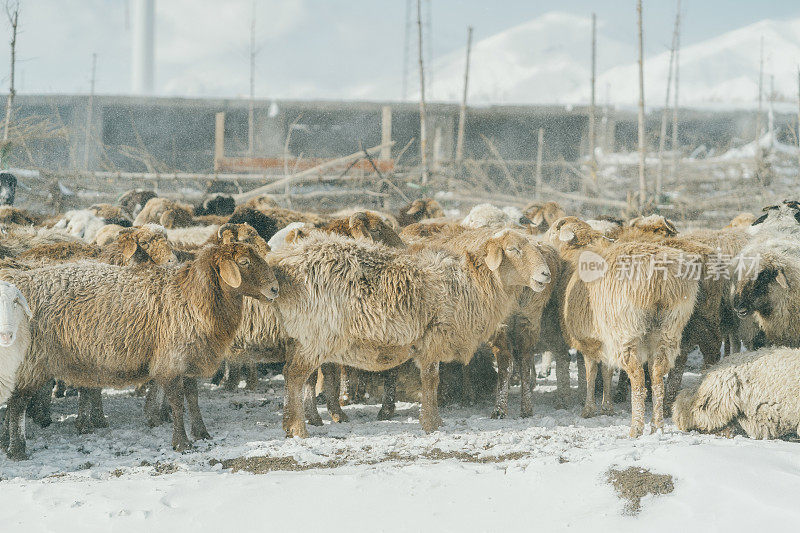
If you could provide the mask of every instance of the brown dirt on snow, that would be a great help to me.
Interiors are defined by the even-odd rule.
[[[626,501],[624,513],[632,516],[638,514],[641,508],[641,498],[651,494],[656,495],[668,494],[674,491],[673,477],[668,474],[656,474],[646,469],[635,467],[630,467],[624,470],[611,468],[607,473],[607,480],[615,489],[619,497]]]

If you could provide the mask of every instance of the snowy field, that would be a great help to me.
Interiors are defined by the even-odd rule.
[[[28,443],[31,460],[16,463],[0,456],[0,532],[81,531],[85,532],[178,531],[330,530],[335,531],[500,531],[504,528],[547,531],[642,531],[698,531],[795,530],[800,522],[800,444],[784,441],[763,441],[680,433],[669,422],[664,433],[628,439],[629,406],[617,404],[617,415],[582,420],[577,400],[570,410],[554,409],[555,375],[538,381],[534,417],[520,420],[518,396],[512,394],[509,420],[490,420],[491,405],[443,407],[444,430],[426,436],[418,427],[419,404],[399,404],[394,421],[376,422],[378,405],[346,406],[351,423],[331,425],[321,405],[324,427],[311,427],[309,440],[285,439],[281,428],[282,376],[263,377],[256,392],[227,392],[207,384],[201,391],[201,407],[213,439],[182,455],[170,449],[171,424],[151,429],[142,422],[142,399],[127,391],[105,391],[104,402],[111,427],[78,437],[73,424],[77,398],[55,400],[52,426],[43,430],[36,426]],[[629,466],[647,470],[671,482],[666,494],[643,496],[639,510],[633,501],[621,499],[608,481],[609,469],[626,470]],[[634,491],[647,484],[636,476],[627,487]],[[698,380],[697,373],[687,373],[686,382]]]

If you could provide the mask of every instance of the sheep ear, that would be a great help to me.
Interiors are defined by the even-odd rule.
[[[422,210],[423,205],[422,202],[416,201],[414,201],[408,211],[407,210],[407,215],[414,215],[418,213]]]
[[[570,243],[575,241],[576,237],[575,233],[571,230],[567,228],[562,228],[559,232],[559,240],[566,243]]]
[[[238,288],[241,284],[241,274],[239,269],[235,262],[229,259],[225,259],[221,261],[219,268],[219,273],[222,280],[232,288]]]
[[[751,225],[752,226],[754,226],[760,224],[764,222],[768,215],[769,214],[764,214],[756,219]]]
[[[778,273],[776,277],[776,281],[780,287],[781,287],[785,290],[788,290],[788,283],[783,270],[781,269]]]
[[[537,225],[537,226],[541,225],[544,219],[543,213],[540,211],[536,213],[532,219],[533,224]]]
[[[130,237],[126,237],[123,242],[122,247],[122,253],[123,257],[126,261],[130,259],[135,253],[138,247],[137,243],[134,239]]]
[[[504,253],[502,247],[495,243],[490,243],[488,247],[487,254],[485,262],[489,269],[493,271],[497,271],[502,261]]]
[[[290,244],[296,241],[300,236],[300,231],[298,228],[294,228],[296,229],[293,229],[287,233],[284,240],[286,244]]]
[[[674,225],[674,224],[665,218],[664,217],[664,222],[668,230],[673,233],[677,235],[678,231]]]
[[[359,212],[353,214],[349,219],[348,223],[351,233],[355,237],[360,237],[366,239],[370,239],[370,235],[366,227],[366,217],[363,213]]]
[[[22,307],[24,311],[28,318],[28,319],[32,319],[33,315],[28,303],[26,299],[22,293],[18,288],[17,290],[17,300]]]

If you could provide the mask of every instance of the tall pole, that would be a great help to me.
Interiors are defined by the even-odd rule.
[[[419,102],[420,116],[420,147],[422,170],[422,184],[427,184],[428,176],[427,153],[426,113],[425,96],[425,84],[423,54],[422,24],[421,9],[421,4],[422,0],[417,0],[417,16],[418,38],[418,54],[420,87],[420,98]]]
[[[672,114],[672,136],[671,149],[673,153],[673,180],[677,173],[677,169],[680,158],[678,140],[678,118],[679,96],[680,51],[680,30],[681,16],[679,3],[678,8],[676,28],[676,38],[674,72],[674,96]]]
[[[90,84],[90,90],[87,108],[87,119],[85,131],[85,143],[83,169],[88,171],[88,164],[90,148],[93,108],[93,100],[95,91],[96,71],[96,66],[97,54],[93,52],[92,57],[91,79]]]
[[[401,88],[402,93],[401,96],[402,100],[406,100],[408,96],[408,87],[409,65],[410,50],[411,28],[411,4],[412,0],[406,0],[405,17],[404,47],[402,81]]]
[[[466,106],[468,91],[469,71],[471,50],[473,31],[473,27],[469,26],[468,28],[464,82],[462,98],[459,116],[455,159],[456,167],[459,168],[463,160],[463,148],[465,128],[466,110]]]
[[[591,61],[591,81],[590,98],[589,121],[589,143],[590,159],[592,170],[592,175],[596,183],[597,180],[596,167],[595,146],[596,142],[595,138],[596,110],[596,14],[592,12],[592,24]]]
[[[637,0],[638,49],[639,100],[638,103],[638,139],[639,161],[639,210],[643,209],[646,201],[645,160],[645,126],[644,79],[643,56],[643,39],[642,16],[642,0]]]
[[[537,199],[541,199],[542,193],[541,189],[542,187],[542,160],[543,152],[544,132],[543,128],[539,128],[538,133],[537,158],[536,159],[536,186],[535,195]]]
[[[760,60],[759,71],[758,94],[758,112],[756,122],[756,142],[760,141],[762,126],[763,98],[763,81],[764,59],[764,39],[762,35],[760,42]]]
[[[255,0],[252,3],[252,9],[250,33],[250,94],[248,112],[248,155],[252,156],[254,152],[254,106],[255,84],[255,58],[256,54],[255,43],[256,15]]]
[[[659,152],[658,173],[656,179],[656,196],[660,198],[663,182],[664,160],[664,154],[666,143],[667,125],[669,106],[675,55],[677,46],[678,33],[680,17],[680,5],[681,1],[677,0],[677,5],[671,49],[670,54],[668,74],[668,81],[666,89],[665,103],[662,111],[659,144]]]
[[[8,137],[12,111],[13,100],[16,93],[15,88],[15,56],[17,33],[19,9],[19,3],[14,4],[13,9],[10,1],[6,6],[7,14],[12,31],[10,45],[10,74],[9,93],[6,102],[5,117],[2,140],[4,144],[8,141]]]

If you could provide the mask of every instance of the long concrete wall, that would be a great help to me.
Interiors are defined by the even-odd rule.
[[[212,172],[215,113],[225,111],[225,154],[242,156],[247,150],[248,101],[241,99],[196,99],[108,96],[94,96],[89,124],[89,97],[85,95],[17,95],[13,118],[30,130],[23,145],[15,144],[9,164],[53,170],[89,169],[94,170]],[[255,106],[255,155],[281,156],[291,126],[288,148],[290,155],[308,157],[338,157],[381,142],[381,108],[391,105],[393,157],[409,142],[413,144],[403,157],[409,164],[418,159],[419,117],[416,103],[258,100]],[[465,142],[465,157],[481,158],[492,157],[487,140],[492,142],[505,160],[535,160],[538,128],[545,129],[544,160],[574,160],[588,153],[588,110],[584,107],[544,106],[493,106],[468,109]],[[751,112],[701,112],[681,110],[680,145],[693,149],[701,144],[718,151],[754,138],[755,114]],[[607,151],[636,149],[636,117],[632,112],[598,109],[598,145]],[[458,105],[430,104],[428,140],[432,159],[450,160],[453,156],[458,118]],[[647,142],[656,147],[661,113],[655,112],[647,117]],[[779,134],[790,140],[788,128],[794,118],[778,116],[776,120]]]

